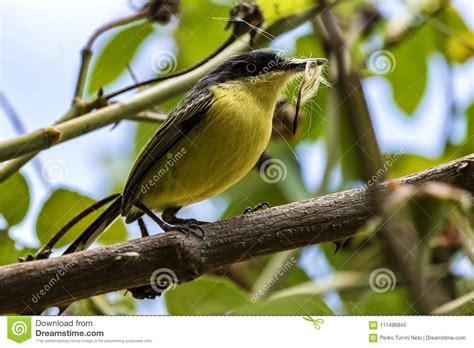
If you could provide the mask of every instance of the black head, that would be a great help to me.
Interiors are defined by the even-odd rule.
[[[256,51],[240,54],[229,59],[221,64],[200,81],[200,85],[208,86],[214,84],[227,82],[241,79],[258,77],[269,73],[282,72],[296,72],[303,71],[306,66],[306,61],[315,59],[288,59],[273,51],[266,50],[264,51]],[[316,59],[318,65],[324,64],[327,59]]]

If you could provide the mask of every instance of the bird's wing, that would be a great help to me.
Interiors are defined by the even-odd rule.
[[[207,89],[198,93],[192,93],[176,106],[167,119],[141,151],[136,160],[125,186],[122,205],[122,214],[126,214],[135,201],[139,186],[147,173],[159,159],[163,156],[176,144],[194,128],[206,115],[213,102],[213,98],[211,92]]]

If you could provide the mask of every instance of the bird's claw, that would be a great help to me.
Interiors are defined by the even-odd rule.
[[[145,285],[143,286],[126,289],[131,292],[132,296],[136,299],[154,299],[158,296],[161,296],[162,292],[161,291],[157,291],[150,285]]]
[[[50,258],[49,257],[52,251],[50,250],[52,249],[46,249],[39,253],[38,253],[35,255],[30,254],[25,257],[19,257],[18,260],[20,262],[26,262],[44,259]]]
[[[165,232],[172,231],[177,231],[184,234],[187,238],[191,234],[192,234],[199,238],[203,239],[205,235],[203,230],[201,226],[199,224],[191,222],[191,223],[182,224],[170,225],[169,226],[165,228]],[[203,224],[205,223],[200,222]]]
[[[247,214],[258,211],[262,210],[267,209],[270,207],[270,204],[266,202],[263,202],[258,204],[254,207],[249,207],[244,210],[243,214]]]
[[[190,219],[185,219],[185,223],[183,224],[188,225],[204,225],[208,223],[209,223],[209,222],[197,220],[198,219],[188,218]]]

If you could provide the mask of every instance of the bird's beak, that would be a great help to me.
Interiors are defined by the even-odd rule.
[[[324,58],[309,58],[305,59],[293,58],[284,63],[283,64],[283,70],[289,71],[300,72],[305,70],[306,68],[307,63],[313,64],[314,66],[318,66],[326,64],[328,60]]]

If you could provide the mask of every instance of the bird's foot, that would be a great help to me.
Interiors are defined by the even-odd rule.
[[[204,232],[201,226],[207,222],[200,221],[193,219],[184,219],[178,224],[171,224],[167,223],[163,229],[165,232],[172,231],[177,231],[184,234],[187,238],[191,234],[192,234],[199,238],[204,239]]]
[[[20,262],[26,262],[44,259],[50,258],[49,257],[52,251],[48,248],[41,251],[34,255],[30,254],[25,257],[19,257],[18,260]]]
[[[203,221],[191,218],[187,218],[189,219],[179,219],[178,222],[179,220],[178,224],[191,225],[204,225],[210,223],[206,221]]]
[[[267,209],[270,207],[269,203],[265,202],[263,202],[258,204],[254,207],[249,207],[244,210],[243,214],[248,214],[253,212],[260,211],[266,209]]]
[[[136,299],[154,299],[158,296],[161,296],[162,292],[163,291],[158,291],[155,289],[150,285],[146,285],[138,287],[126,289],[131,292],[132,296]]]

